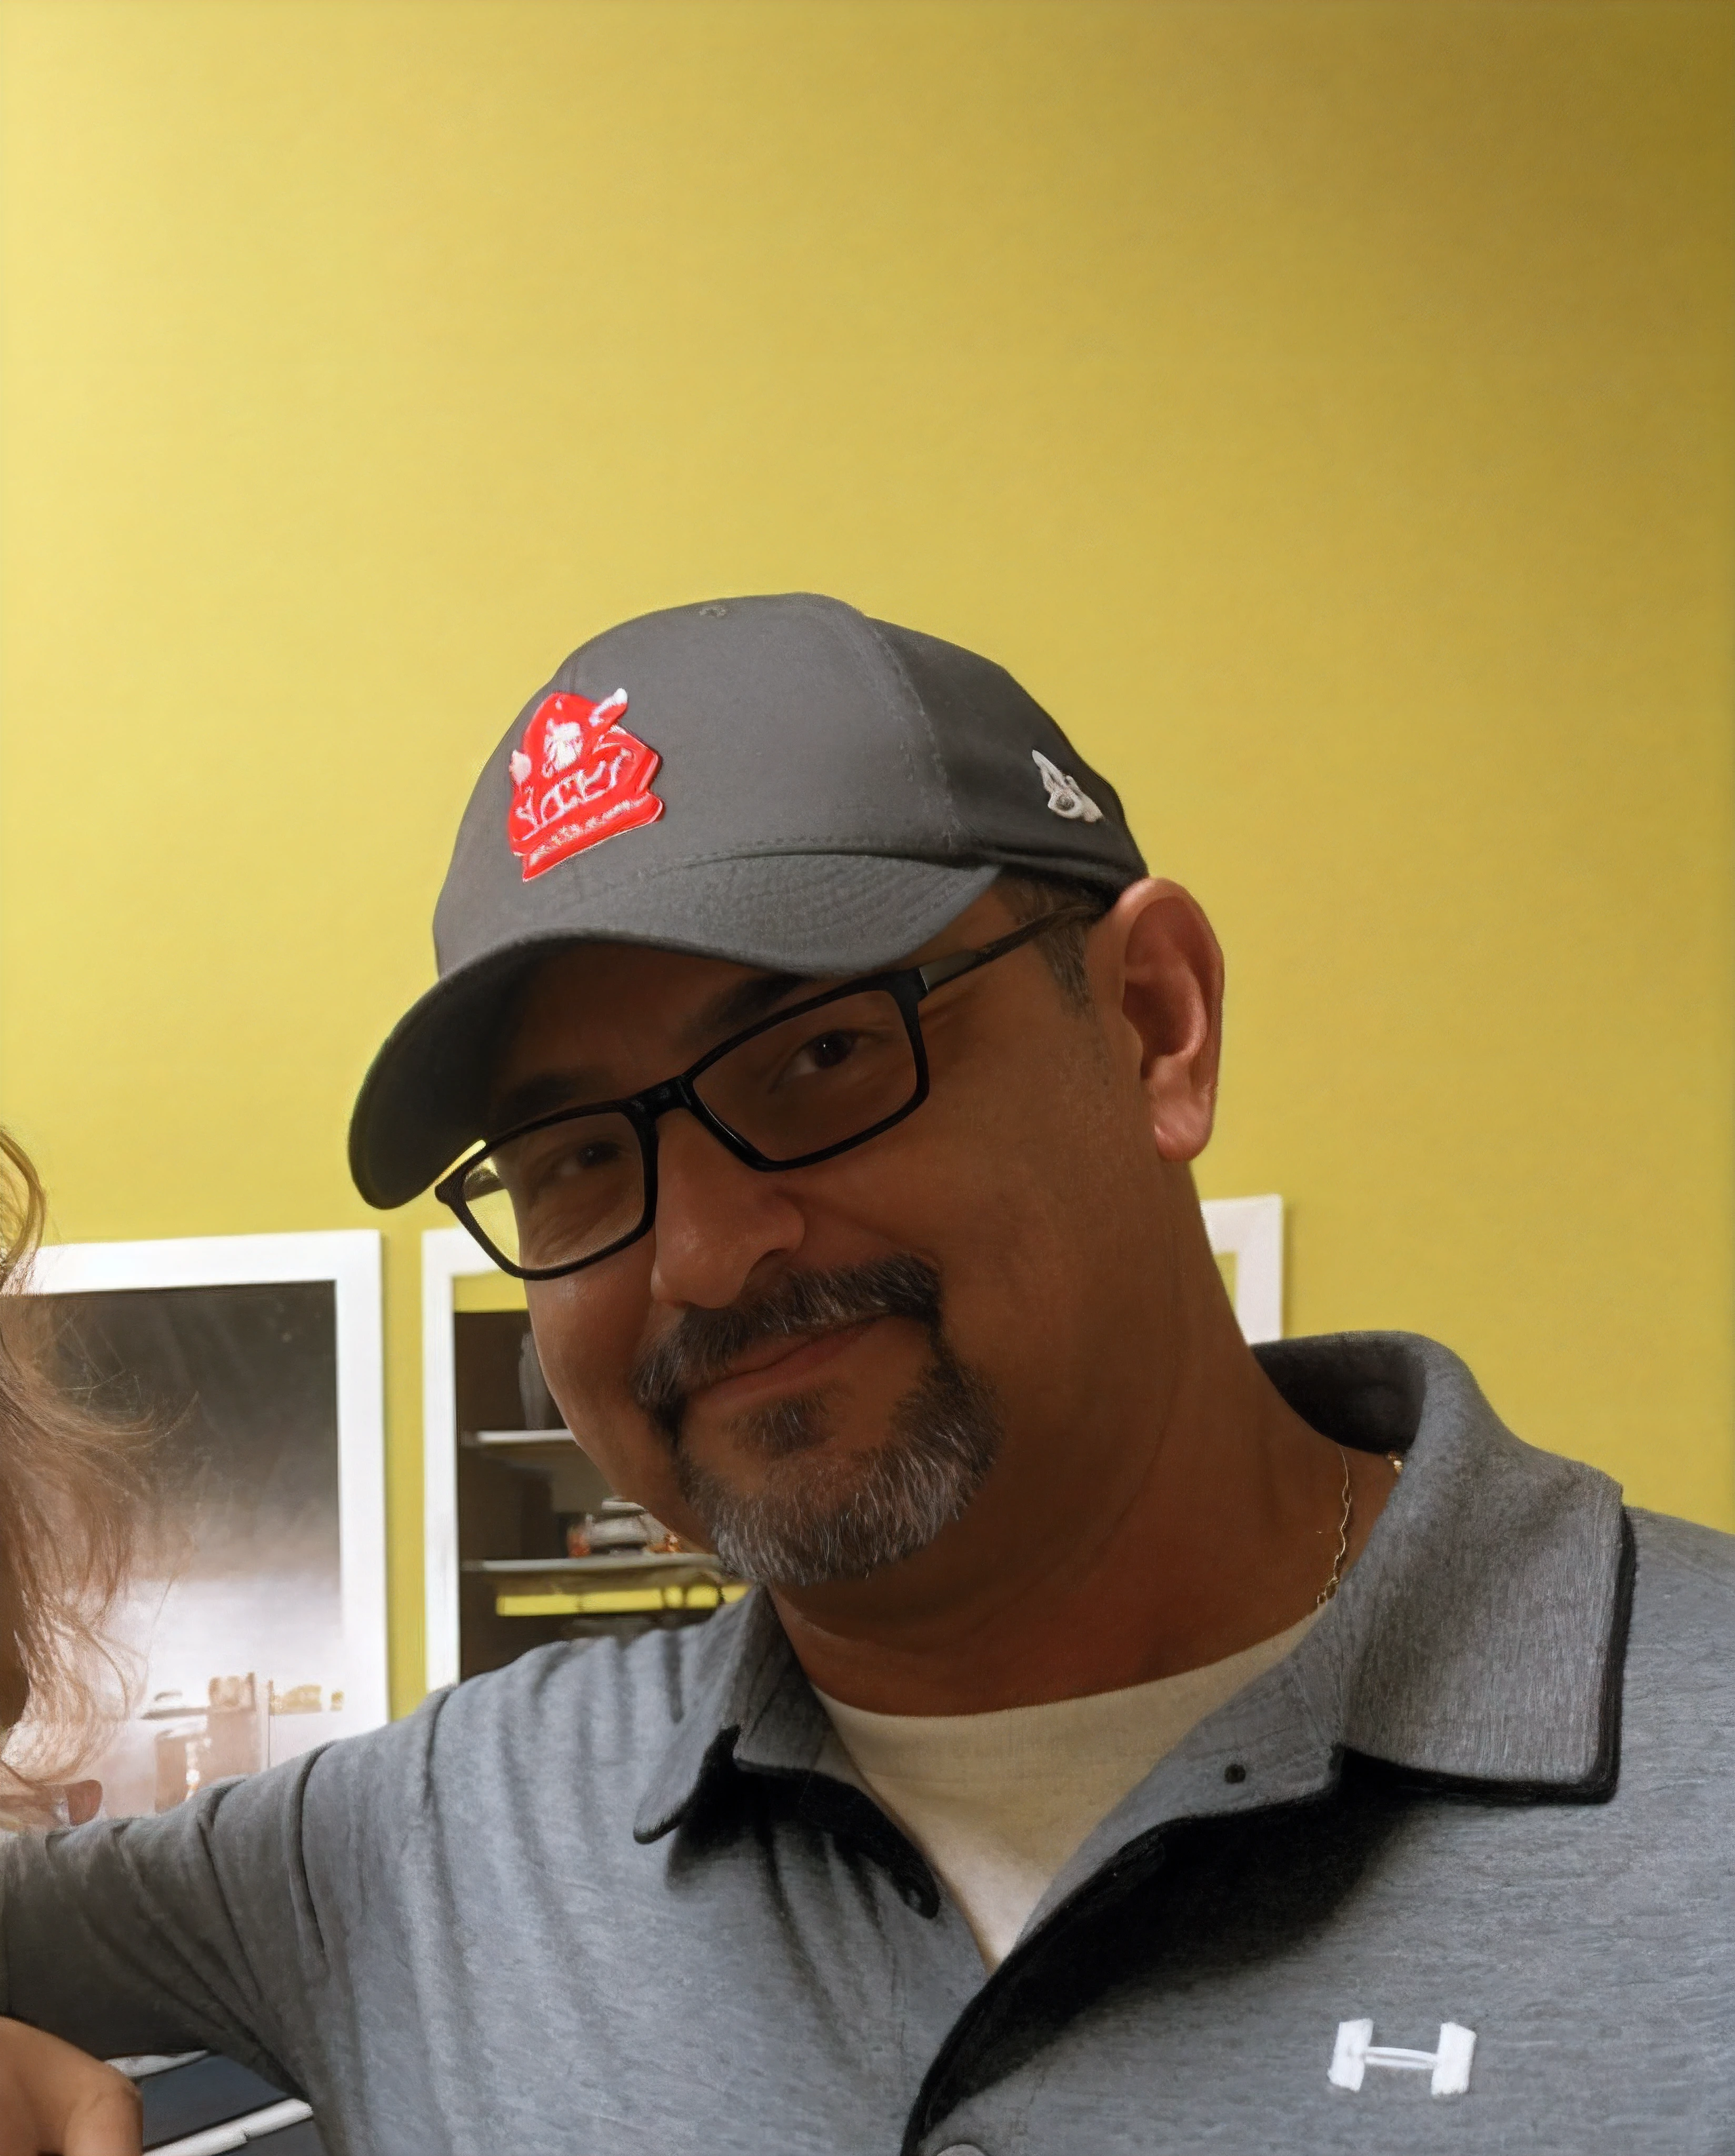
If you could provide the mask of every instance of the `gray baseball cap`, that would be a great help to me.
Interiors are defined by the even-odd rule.
[[[823,979],[887,966],[919,947],[1009,870],[1080,878],[1115,893],[1146,872],[1115,791],[1078,757],[1052,720],[1000,666],[940,639],[872,619],[830,598],[793,594],[730,599],[657,612],[608,629],[579,648],[527,705],[484,767],[463,819],[434,921],[439,980],[398,1022],[367,1073],[350,1126],[351,1168],[362,1194],[377,1206],[406,1202],[484,1134],[491,1075],[519,993],[532,968],[556,947],[588,940],[657,946]]]

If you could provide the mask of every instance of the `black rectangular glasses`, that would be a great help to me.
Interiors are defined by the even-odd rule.
[[[930,1073],[917,1012],[932,992],[1014,951],[1062,921],[1092,917],[1087,907],[1060,908],[985,946],[912,967],[862,977],[773,1014],[713,1048],[686,1070],[629,1097],[547,1114],[486,1142],[436,1184],[435,1192],[497,1265],[518,1278],[542,1280],[568,1274],[614,1254],[648,1232],[655,1214],[658,1119],[684,1108],[747,1167],[767,1173],[813,1165],[864,1143],[906,1118],[927,1097]]]

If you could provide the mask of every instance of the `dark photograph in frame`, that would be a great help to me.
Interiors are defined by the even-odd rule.
[[[342,1584],[336,1285],[330,1280],[126,1289],[49,1296],[64,1380],[102,1409],[149,1425],[162,1525],[155,1573],[137,1580],[115,1625],[117,1691],[124,1684],[131,1707],[93,1768],[110,1817],[168,1810],[214,1780],[273,1765],[355,1725],[349,1708]]]

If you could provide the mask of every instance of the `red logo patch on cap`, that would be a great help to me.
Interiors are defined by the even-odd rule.
[[[665,803],[649,790],[661,761],[659,754],[616,722],[628,706],[627,691],[620,688],[597,703],[574,694],[551,694],[538,706],[510,763],[513,789],[508,819],[508,842],[521,859],[526,881],[612,835],[652,823],[662,815]]]

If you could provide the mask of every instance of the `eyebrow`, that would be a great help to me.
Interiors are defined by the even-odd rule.
[[[819,988],[819,977],[785,972],[757,973],[711,998],[679,1030],[678,1036],[685,1046],[697,1053],[752,1024],[798,990]]]
[[[690,1057],[750,1025],[798,990],[818,986],[818,977],[774,972],[754,975],[717,993],[677,1029],[676,1040]],[[490,1105],[489,1128],[502,1132],[570,1106],[583,1106],[609,1096],[601,1074],[582,1067],[539,1073],[521,1082]]]
[[[488,1130],[502,1133],[565,1107],[584,1105],[587,1094],[599,1100],[603,1096],[593,1075],[581,1070],[541,1073],[520,1083],[489,1106]]]

